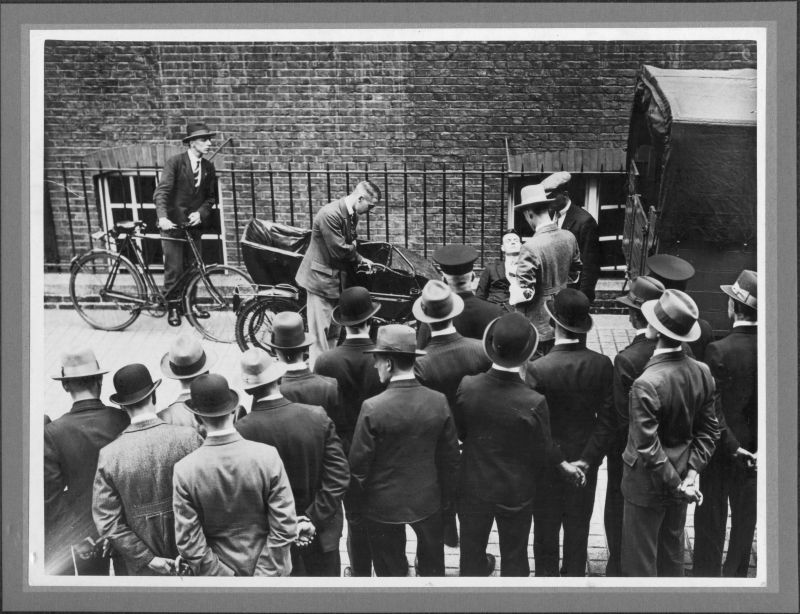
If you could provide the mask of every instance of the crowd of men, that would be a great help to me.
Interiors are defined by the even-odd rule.
[[[604,521],[609,553],[607,576],[683,576],[687,505],[695,503],[694,576],[746,576],[755,529],[757,445],[757,276],[745,269],[732,285],[723,285],[733,326],[729,335],[715,342],[685,287],[694,269],[675,256],[655,255],[619,302],[629,309],[634,341],[612,359],[586,347],[595,283],[589,239],[562,219],[581,217],[560,188],[570,177],[561,173],[522,189],[519,207],[535,234],[524,243],[512,230],[503,236],[503,261],[485,269],[474,294],[476,250],[462,245],[444,246],[433,255],[444,277],[429,281],[412,307],[418,327],[389,323],[370,336],[379,306],[365,288],[347,284],[351,267],[372,265],[355,251],[357,217],[380,204],[380,189],[362,181],[351,194],[322,208],[314,220],[311,242],[296,279],[308,291],[308,333],[299,313],[277,313],[266,351],[257,347],[241,354],[237,387],[252,398],[247,404],[214,369],[214,353],[189,334],[177,336],[160,362],[162,376],[182,382],[182,394],[170,404],[159,404],[156,393],[159,383],[141,363],[128,364],[114,373],[110,408],[100,401],[104,373],[90,349],[65,354],[58,378],[74,401],[70,412],[44,426],[45,568],[51,574],[108,574],[112,563],[116,575],[340,576],[340,540],[347,520],[347,548],[352,576],[407,576],[412,564],[418,576],[444,576],[444,546],[460,547],[460,575],[491,576],[498,563],[486,550],[493,524],[498,528],[501,576],[528,576],[531,539],[536,576],[583,576],[586,572],[588,538],[600,464],[607,458],[608,477]],[[415,561],[406,559],[406,526],[416,534]],[[730,544],[722,564],[729,504],[731,508]],[[207,144],[208,130],[201,126],[194,135]]]

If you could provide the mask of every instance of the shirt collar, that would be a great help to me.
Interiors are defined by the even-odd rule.
[[[289,372],[303,371],[308,369],[308,365],[304,362],[297,362],[299,363],[286,364],[286,371]]]
[[[370,339],[369,334],[367,333],[354,333],[356,334],[347,333],[346,338],[347,339]]]
[[[576,344],[580,342],[580,340],[578,339],[557,339],[554,344],[555,345],[559,345]]]
[[[642,335],[646,334],[646,333],[648,329],[646,326],[645,328],[639,329],[636,330],[635,335],[636,336]]]
[[[663,348],[655,349],[652,356],[658,356],[656,355],[671,353],[680,352],[684,349],[680,346],[672,348]]]
[[[499,371],[514,373],[520,373],[520,366],[514,367],[504,367],[497,364],[493,363],[491,367],[493,369]]]
[[[735,321],[733,324],[733,328],[742,327],[753,327],[757,326],[757,322],[753,322],[749,321],[739,320],[740,321]]]
[[[192,165],[192,167],[194,167],[196,162],[198,162],[199,163],[202,158],[197,156],[193,154],[191,150],[187,150],[187,154]]]
[[[262,397],[256,400],[256,402],[267,401],[277,400],[282,398],[283,396],[280,392],[276,392],[276,393]]]
[[[207,432],[206,438],[220,437],[236,433],[238,431],[233,427],[225,429],[211,432]]]
[[[134,425],[149,421],[158,419],[157,414],[150,412],[149,412],[138,415],[130,420],[130,424]]]
[[[435,331],[431,330],[430,336],[433,337],[442,336],[458,332],[452,324],[446,328],[439,330]]]
[[[346,210],[347,210],[349,216],[352,217],[354,214],[354,210],[350,203],[345,199]]]
[[[414,380],[415,378],[414,374],[412,373],[406,373],[408,374],[395,375],[391,377],[390,381],[394,382],[397,381]]]

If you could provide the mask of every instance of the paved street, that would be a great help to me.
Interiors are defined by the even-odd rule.
[[[41,381],[43,388],[43,409],[31,408],[34,425],[46,412],[53,420],[69,409],[69,399],[58,381],[52,380],[49,376],[58,371],[60,355],[64,349],[85,346],[93,348],[102,367],[110,371],[104,381],[103,400],[107,402],[108,396],[113,392],[111,376],[116,369],[131,362],[141,362],[149,368],[154,377],[161,377],[160,360],[178,330],[195,332],[185,320],[180,329],[171,329],[164,318],[158,319],[143,315],[129,329],[119,332],[108,332],[91,329],[72,309],[45,309],[44,314],[45,345],[43,370],[38,373],[32,368],[33,382]],[[627,345],[632,335],[625,315],[597,315],[595,319],[595,328],[588,334],[587,345],[612,357]],[[603,576],[607,554],[603,522],[603,508],[606,485],[606,471],[604,463],[599,472],[595,504],[590,533],[587,571],[589,576]],[[203,343],[217,355],[217,360],[212,369],[228,378],[233,388],[238,389],[238,360],[240,353],[235,344]],[[177,396],[180,386],[173,380],[164,379],[157,392],[159,406],[166,405]],[[458,548],[445,548],[447,575],[458,575]],[[691,568],[691,547],[693,540],[693,506],[687,516],[687,568]],[[494,529],[489,541],[488,551],[497,557],[498,567],[494,575],[499,575],[500,560],[497,533]],[[415,548],[414,534],[409,529],[407,550],[409,561],[413,563]],[[749,576],[755,576],[755,546]],[[343,548],[342,555],[343,568],[348,564],[347,553]],[[531,555],[531,570],[535,566]]]

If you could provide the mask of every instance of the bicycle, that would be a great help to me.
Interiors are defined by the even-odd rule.
[[[122,330],[129,326],[144,312],[154,317],[164,317],[170,304],[177,304],[181,315],[185,315],[193,327],[210,340],[227,343],[235,342],[235,322],[241,306],[257,294],[250,275],[237,267],[219,264],[205,265],[197,245],[186,226],[178,226],[184,237],[161,237],[161,239],[189,243],[193,258],[168,293],[164,293],[156,284],[153,274],[145,260],[138,239],[144,238],[140,231],[146,224],[141,221],[124,221],[116,224],[111,230],[94,233],[93,238],[106,242],[107,248],[96,248],[71,259],[69,289],[72,302],[79,315],[94,328],[111,331]],[[118,244],[115,250],[111,248],[112,240]]]

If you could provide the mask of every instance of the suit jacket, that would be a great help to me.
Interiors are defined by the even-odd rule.
[[[338,405],[338,384],[335,379],[313,373],[306,368],[298,371],[289,371],[281,378],[280,387],[281,394],[287,399],[294,402],[308,405],[321,406],[333,421],[336,414]]]
[[[191,427],[200,432],[201,423],[195,417],[185,404],[185,400],[190,400],[191,396],[189,392],[184,392],[174,402],[158,412],[158,417],[166,423],[170,425]],[[205,433],[204,427],[201,432]]]
[[[716,384],[718,410],[724,417],[726,425],[721,434],[720,450],[724,449],[729,454],[734,454],[740,446],[754,453],[757,449],[758,378],[757,367],[757,326],[747,326],[733,328],[729,335],[707,346],[705,356]]]
[[[385,385],[381,383],[374,365],[372,356],[363,352],[376,346],[370,339],[351,339],[346,339],[341,345],[326,351],[319,355],[314,366],[314,371],[321,375],[335,378],[338,383],[338,410],[335,416],[331,416],[334,421],[337,433],[341,439],[346,453],[348,452],[357,420],[364,400],[378,394],[385,389]]]
[[[359,416],[349,457],[354,495],[361,514],[372,520],[385,523],[411,523],[428,517],[453,501],[459,454],[455,426],[444,395],[424,387],[415,380],[391,381],[384,392],[365,401]]]
[[[74,402],[70,412],[47,424],[44,429],[44,451],[45,543],[48,571],[56,573],[55,565],[62,570],[61,562],[71,568],[69,546],[78,543],[88,536],[97,541],[98,535],[92,516],[92,490],[100,449],[115,439],[130,423],[127,413],[121,410],[106,406],[98,399]]]
[[[642,375],[634,381],[630,394],[630,418],[628,440],[622,456],[623,464],[622,494],[634,504],[642,506],[658,505],[676,501],[678,487],[690,467],[701,473],[712,454],[719,436],[719,427],[714,408],[715,384],[709,369],[705,364],[688,357],[684,350],[654,356],[649,360]]]
[[[177,548],[198,575],[246,576],[261,575],[289,575],[291,568],[289,549],[297,536],[296,517],[291,489],[280,458],[275,448],[256,442],[244,440],[238,433],[208,437],[202,446],[175,464],[173,480],[173,505]]]
[[[522,289],[532,289],[534,293],[533,299],[526,303],[517,304],[517,309],[526,315],[537,329],[541,341],[548,341],[554,338],[554,329],[549,323],[549,317],[544,306],[546,300],[565,288],[571,279],[577,279],[581,272],[582,263],[576,238],[568,231],[558,228],[554,223],[539,227],[533,237],[522,244],[517,267],[517,278]]]
[[[500,371],[493,368],[484,373],[464,377],[456,395],[456,406],[462,421],[463,446],[459,476],[458,497],[475,498],[497,504],[512,506],[527,504],[534,498],[535,477],[547,463],[546,456],[550,446],[550,434],[547,419],[548,408],[545,397],[528,387],[516,373]]]
[[[595,288],[600,272],[600,263],[601,257],[598,225],[593,216],[584,209],[571,203],[565,215],[561,229],[571,231],[576,238],[580,252],[580,257],[583,267],[579,283],[570,285],[583,292],[593,303],[595,298]]]
[[[704,319],[700,318],[698,322],[700,326],[701,334],[699,338],[696,341],[688,343],[692,350],[693,356],[698,360],[705,362],[705,354],[708,344],[713,341],[713,330],[710,323]]]
[[[343,524],[342,499],[349,484],[350,476],[346,458],[332,422],[321,407],[294,403],[285,398],[258,401],[250,414],[236,423],[237,430],[247,439],[271,445],[277,449],[285,467],[293,493],[297,516],[306,515],[316,527],[318,543],[324,552],[338,549]]]
[[[618,353],[614,359],[613,391],[614,399],[616,432],[614,450],[620,456],[627,442],[627,438],[629,422],[629,395],[632,384],[642,373],[656,346],[656,341],[648,339],[641,333],[635,336],[629,345]]]
[[[108,538],[123,557],[130,575],[159,575],[150,571],[147,564],[156,556],[174,559],[178,554],[175,542],[174,516],[172,506],[172,476],[175,463],[199,447],[203,440],[194,428],[169,425],[157,418],[129,426],[116,440],[100,450],[97,472],[94,479],[92,512],[97,529],[101,537]]]
[[[200,185],[196,187],[188,152],[184,152],[168,159],[162,172],[160,180],[153,197],[158,217],[168,217],[174,224],[186,224],[190,213],[198,211],[203,222],[207,219],[217,199],[217,191],[216,172],[213,163],[205,159],[201,159],[201,176]]]
[[[585,347],[582,342],[574,344],[558,344],[546,355],[526,364],[526,382],[546,397],[550,415],[551,434],[555,446],[559,448],[564,460],[572,461],[582,459],[594,466],[599,465],[611,446],[615,433],[613,398],[613,367],[610,358]]]
[[[505,260],[499,260],[494,262],[487,264],[480,276],[478,285],[475,293],[477,297],[498,304],[508,304],[510,293],[510,283],[506,275]]]
[[[347,211],[345,198],[327,204],[322,207],[313,220],[310,244],[299,266],[295,279],[298,286],[313,294],[335,300],[339,298],[343,282],[343,275],[362,260],[356,249],[356,236],[357,215],[354,223]]]
[[[490,322],[506,313],[500,306],[474,295],[471,291],[457,293],[464,301],[464,311],[452,320],[457,332],[464,337],[482,340],[484,331]],[[427,323],[421,323],[418,330],[417,341],[417,348],[427,350],[427,346],[431,339],[430,328]]]
[[[456,425],[460,433],[462,425],[455,401],[456,392],[464,376],[486,372],[493,364],[484,351],[482,343],[474,339],[467,339],[457,332],[431,338],[425,350],[427,355],[418,357],[415,363],[414,373],[420,384],[444,394],[453,413]]]

